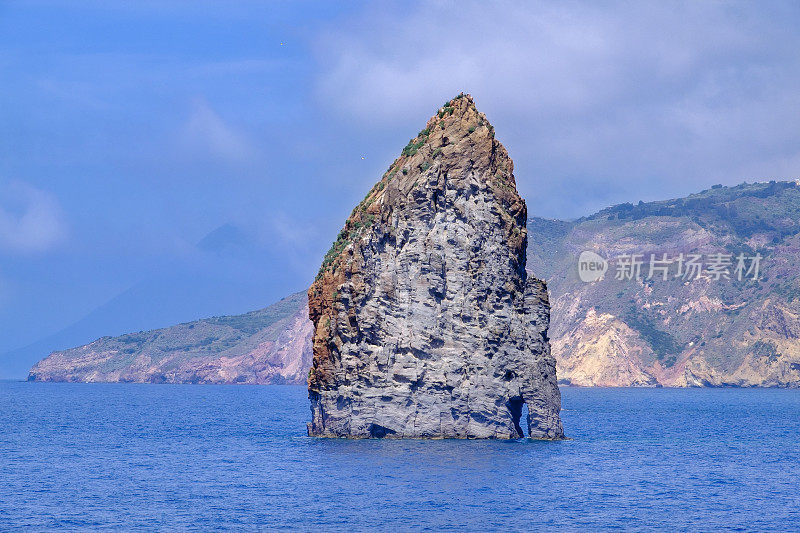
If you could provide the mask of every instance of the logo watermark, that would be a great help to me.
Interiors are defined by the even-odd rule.
[[[608,262],[600,255],[592,251],[584,251],[579,255],[578,270],[579,279],[584,282],[593,282],[602,278],[608,269]]]
[[[595,252],[587,250],[582,252],[578,259],[578,275],[582,282],[595,282],[603,279],[606,272],[614,266],[614,279],[622,281],[627,280],[659,280],[680,279],[686,281],[705,279],[716,281],[734,279],[740,281],[749,280],[758,281],[760,277],[763,257],[759,252],[754,255],[714,253],[708,254],[651,254],[646,258],[646,254],[626,254],[607,260]]]

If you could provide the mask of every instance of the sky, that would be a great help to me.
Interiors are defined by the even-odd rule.
[[[22,347],[69,326],[137,284],[203,261],[199,241],[219,227],[236,227],[259,252],[241,274],[253,280],[253,290],[238,288],[241,298],[220,299],[219,313],[244,312],[306,287],[349,212],[440,104],[461,92],[470,92],[513,157],[518,186],[532,215],[574,219],[613,204],[681,197],[719,183],[800,178],[800,5],[796,2],[487,2],[149,1],[0,1],[0,353]],[[176,318],[197,318],[201,310],[188,304]]]

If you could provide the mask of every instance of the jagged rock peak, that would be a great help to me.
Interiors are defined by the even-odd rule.
[[[455,185],[464,185],[458,182],[466,169],[472,169],[477,177],[488,184],[508,213],[524,226],[527,213],[524,201],[517,193],[512,161],[503,145],[495,139],[495,130],[483,114],[478,111],[471,95],[462,93],[444,104],[426,123],[426,127],[411,139],[380,179],[354,209],[322,263],[317,279],[327,272],[334,270],[343,249],[359,234],[372,225],[384,206],[405,198],[413,188],[427,186],[423,176],[443,173],[451,175]]]
[[[505,148],[494,138],[494,130],[469,95],[461,94],[439,109],[354,210],[325,258],[309,294],[309,315],[314,324],[313,365],[309,375],[309,395],[312,406],[311,435],[358,437],[412,437],[515,438],[523,435],[520,419],[523,404],[530,406],[527,423],[531,437],[563,438],[559,415],[560,399],[547,334],[549,314],[546,286],[526,273],[526,205],[516,190],[512,162]]]

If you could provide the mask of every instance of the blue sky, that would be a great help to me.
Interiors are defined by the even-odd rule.
[[[148,276],[197,259],[197,241],[225,223],[244,229],[254,246],[264,252],[263,281],[249,294],[220,306],[219,312],[243,312],[305,287],[349,211],[441,103],[462,91],[471,93],[514,158],[517,183],[533,215],[574,218],[615,203],[681,196],[716,184],[800,176],[800,5],[793,2],[377,2],[35,1],[0,1],[0,286],[0,353],[32,342],[69,325]]]

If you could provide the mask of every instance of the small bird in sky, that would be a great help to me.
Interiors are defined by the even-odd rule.
[[[364,160],[367,158],[365,156],[361,156],[361,159]]]

